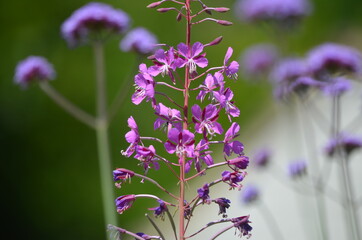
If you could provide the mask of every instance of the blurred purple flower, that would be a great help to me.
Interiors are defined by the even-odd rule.
[[[106,31],[114,33],[123,33],[129,26],[130,19],[126,13],[119,9],[115,9],[107,4],[96,2],[91,2],[82,7],[77,10],[62,24],[61,29],[62,34],[64,39],[67,41],[70,46],[75,46],[80,43],[85,42],[91,33],[95,32]]]
[[[332,43],[325,43],[313,49],[309,52],[307,60],[310,70],[314,74],[321,79],[318,80],[330,80],[325,78],[325,77],[329,78],[329,76],[335,73],[341,74],[342,73],[351,73],[362,74],[362,62],[361,53],[356,49],[343,45]]]
[[[223,150],[226,155],[229,156],[234,152],[235,154],[242,155],[244,150],[244,147],[242,143],[238,141],[233,141],[238,135],[240,128],[239,124],[238,124],[234,122],[225,134],[224,141],[224,150]]]
[[[241,216],[243,217],[234,218],[232,219],[232,223],[234,223],[234,225],[240,232],[240,236],[247,236],[248,239],[251,236],[250,232],[252,229],[252,227],[248,224],[250,223],[249,218],[249,216]]]
[[[340,134],[337,139],[334,138],[329,141],[326,146],[325,149],[326,154],[331,157],[338,151],[338,148],[342,148],[342,149],[347,155],[348,156],[353,152],[358,149],[362,148],[362,138],[360,137],[344,134]]]
[[[254,77],[259,79],[264,76],[267,76],[270,70],[277,60],[278,56],[275,46],[268,44],[259,44],[251,47],[247,49],[244,53],[242,57],[242,64],[245,74],[249,77]]]
[[[219,215],[222,214],[223,218],[227,218],[226,209],[230,207],[230,205],[231,201],[229,199],[223,198],[217,198],[212,201],[219,205],[219,213],[218,213]]]
[[[301,76],[303,77],[298,77],[294,82],[289,85],[289,89],[286,91],[287,93],[294,92],[300,95],[306,94],[310,88],[319,88],[325,86],[325,85],[323,82],[315,80],[316,79],[306,76]]]
[[[172,128],[168,133],[168,139],[164,145],[167,152],[171,154],[175,153],[176,151],[177,156],[181,158],[181,156],[185,153],[186,153],[188,157],[192,157],[194,154],[194,134],[187,130],[181,130],[181,131],[175,128]]]
[[[168,130],[169,127],[174,127],[180,129],[181,129],[182,125],[181,123],[182,119],[181,118],[181,114],[179,110],[173,109],[167,107],[161,103],[157,103],[155,110],[155,113],[158,117],[154,123],[154,129],[162,128],[162,126],[166,126]]]
[[[220,123],[216,122],[219,116],[219,112],[216,106],[215,106],[211,104],[207,105],[202,111],[200,107],[200,106],[195,104],[191,109],[192,113],[192,121],[194,122],[195,126],[195,131],[198,133],[203,133],[205,139],[206,139],[208,134],[212,136],[216,134],[215,133],[219,134],[223,134],[223,129]]]
[[[161,217],[161,219],[164,219],[164,213],[168,210],[167,207],[166,203],[163,200],[159,199],[158,202],[159,202],[159,206],[158,206],[154,208],[150,208],[147,210],[151,210],[154,211],[154,216],[157,217]]]
[[[256,167],[262,168],[267,166],[270,162],[272,155],[272,151],[268,148],[261,148],[255,153],[252,159],[252,160],[255,164]]]
[[[208,166],[212,165],[214,162],[212,156],[210,155],[211,151],[207,151],[208,148],[209,150],[209,146],[205,139],[201,139],[201,140],[197,145],[194,150],[193,155],[193,159],[190,160],[186,163],[185,168],[185,172],[189,172],[192,164],[194,163],[196,171],[199,172],[201,171],[202,166],[202,162],[203,162]]]
[[[259,198],[259,194],[260,194],[259,190],[256,186],[252,185],[248,184],[250,185],[244,186],[242,196],[242,201],[247,204],[251,203],[255,201]]]
[[[204,68],[208,65],[208,61],[205,57],[206,54],[201,54],[204,48],[203,44],[199,42],[195,42],[197,43],[194,43],[190,50],[187,45],[183,43],[178,44],[178,50],[179,54],[183,57],[178,58],[177,61],[177,67],[182,68],[180,67],[184,67],[187,64],[189,67],[189,72],[192,74],[196,73],[196,67]]]
[[[125,136],[127,142],[131,144],[130,145],[127,149],[126,151],[121,151],[122,155],[129,157],[134,153],[136,147],[140,141],[140,137],[137,124],[132,116],[130,117],[129,117],[127,121],[128,123],[128,127],[131,128],[131,131],[127,132]]]
[[[151,33],[146,29],[141,27],[140,27],[133,29],[127,33],[127,34],[120,43],[120,47],[122,51],[128,52],[133,50],[134,51],[140,54],[148,54],[152,53],[155,49],[156,45],[158,41],[155,35]]]
[[[343,77],[336,77],[338,78],[333,78],[330,82],[326,83],[322,88],[323,93],[327,96],[334,97],[338,97],[340,96],[347,91],[351,89],[351,82],[347,79]]]
[[[121,214],[132,206],[133,202],[136,200],[135,195],[124,195],[119,197],[115,200],[115,201],[118,213]]]
[[[293,178],[299,177],[305,175],[307,171],[307,162],[304,160],[299,160],[289,163],[288,168],[288,175]]]
[[[55,72],[53,66],[45,58],[38,56],[30,56],[25,59],[19,62],[17,65],[15,72],[14,82],[22,87],[27,87],[31,82],[53,80],[55,77]]]
[[[283,22],[293,20],[297,20],[302,18],[310,13],[310,6],[307,0],[238,0],[236,7],[236,15],[247,21],[253,22],[256,21],[270,21]]]
[[[307,64],[305,60],[304,59],[296,58],[286,58],[279,62],[273,69],[271,73],[271,80],[276,83],[292,83],[298,78],[303,76],[307,76],[309,73],[309,69]]]

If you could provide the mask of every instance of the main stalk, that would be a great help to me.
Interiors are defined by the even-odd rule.
[[[180,210],[179,215],[179,240],[185,240],[185,222],[184,220],[185,208],[184,204],[185,200],[185,162],[186,154],[184,153],[181,160],[180,173],[180,191],[179,208]],[[184,94],[184,102],[183,111],[184,115],[183,122],[183,129],[186,130],[188,129],[188,116],[189,92],[190,78],[189,65],[187,64],[185,69]],[[191,19],[190,0],[186,0],[185,4],[186,12],[186,44],[188,48],[189,54],[191,54],[191,42],[190,44],[191,36]]]

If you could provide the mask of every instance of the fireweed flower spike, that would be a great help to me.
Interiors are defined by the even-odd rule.
[[[230,207],[230,200],[224,198],[210,199],[211,186],[224,182],[229,189],[238,189],[242,187],[241,182],[245,178],[249,160],[243,153],[244,147],[242,143],[236,140],[240,126],[234,121],[223,137],[224,128],[218,121],[219,115],[225,111],[229,119],[240,116],[240,112],[233,101],[233,93],[224,77],[232,78],[236,80],[239,64],[232,60],[232,48],[228,48],[221,66],[209,67],[204,50],[208,47],[216,46],[221,40],[222,36],[204,45],[199,42],[191,43],[191,25],[200,24],[206,21],[211,21],[224,25],[230,25],[229,21],[206,18],[195,21],[193,19],[211,11],[221,13],[229,10],[223,7],[211,8],[198,0],[199,4],[192,4],[202,9],[191,11],[191,0],[179,1],[174,0],[166,2],[177,7],[158,8],[165,0],[149,4],[148,8],[157,8],[158,12],[178,12],[177,21],[187,20],[186,42],[178,44],[176,48],[165,44],[159,44],[160,49],[147,58],[152,61],[150,65],[140,64],[139,73],[135,75],[136,91],[132,97],[132,102],[137,105],[144,101],[151,101],[154,112],[153,126],[154,130],[162,128],[166,132],[159,132],[163,137],[150,137],[140,136],[136,122],[131,116],[128,120],[128,124],[131,129],[126,135],[126,139],[130,146],[123,154],[128,157],[135,153],[134,157],[144,171],[144,175],[133,173],[136,177],[145,179],[147,183],[152,183],[171,197],[175,204],[149,194],[126,195],[119,197],[116,201],[118,212],[121,213],[129,208],[137,197],[143,197],[156,199],[160,205],[148,209],[154,212],[155,217],[167,218],[174,233],[173,239],[183,240],[196,236],[199,232],[187,237],[186,232],[190,222],[194,219],[194,209],[205,203],[213,202],[219,205],[219,213],[226,217],[226,209]],[[157,170],[164,165],[169,168],[179,189],[179,195],[174,195],[150,177],[145,175],[148,171]],[[186,188],[190,181],[206,174],[209,169],[223,167],[233,170],[222,172],[221,177],[205,184],[193,192],[198,194],[191,200],[187,199]],[[212,155],[213,148],[217,144],[221,144],[224,148],[224,161],[214,163]],[[247,219],[236,219],[232,226],[240,230],[243,234],[250,231]],[[122,182],[130,177],[124,170],[117,169],[114,173],[114,178]],[[172,94],[165,94],[159,88],[168,87],[170,91],[174,91],[183,96],[183,102],[179,103]],[[178,213],[178,229],[169,209],[175,206]],[[147,217],[160,236],[164,235],[152,218]],[[201,105],[190,102],[192,94],[204,103]],[[172,85],[161,79],[167,79],[175,84]],[[221,219],[226,222],[232,219]],[[193,166],[196,171],[190,171]],[[134,237],[140,235],[128,234]],[[142,236],[144,240],[149,236]],[[162,98],[169,102],[164,103]]]
[[[14,82],[22,87],[26,87],[32,82],[53,80],[55,77],[55,72],[53,66],[45,58],[38,56],[30,56],[18,63],[15,72]]]
[[[340,134],[337,138],[337,139],[334,138],[329,141],[325,147],[325,152],[328,156],[332,157],[337,151],[340,147],[346,154],[348,156],[353,152],[362,148],[362,138],[360,137],[344,134]]]
[[[127,33],[128,34],[124,37],[120,43],[120,47],[122,51],[128,52],[130,51],[134,51],[139,54],[143,55],[152,53],[155,49],[157,42],[158,42],[156,36],[148,31],[147,29],[140,27],[133,29]]]
[[[91,34],[100,34],[103,32],[108,34],[111,33],[115,33],[117,34],[122,33],[129,27],[130,21],[128,15],[119,9],[115,9],[109,5],[103,3],[93,2],[80,8],[73,13],[62,25],[61,30],[63,37],[68,43],[72,47],[86,42],[90,39],[88,38],[95,37]]]

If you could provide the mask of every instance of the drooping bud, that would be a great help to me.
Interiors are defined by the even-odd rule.
[[[176,19],[179,23],[180,20],[181,22],[182,16],[181,12],[179,12],[176,18]]]
[[[221,25],[226,26],[231,26],[233,23],[229,21],[223,20],[217,20],[216,22]]]
[[[147,8],[153,8],[157,7],[163,3],[165,1],[163,0],[161,1],[155,2],[148,5]]]
[[[115,201],[118,213],[121,214],[132,206],[133,202],[136,200],[135,195],[124,195],[119,197],[115,200]]]
[[[228,159],[228,164],[230,165],[234,165],[236,167],[240,169],[246,169],[249,163],[249,158],[246,156],[239,156],[239,157],[229,160]]]
[[[223,40],[223,36],[220,36],[218,37],[209,43],[205,44],[204,47],[217,45]]]

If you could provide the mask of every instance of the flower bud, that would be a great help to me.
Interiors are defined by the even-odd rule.
[[[224,37],[220,36],[218,37],[209,43],[205,44],[204,47],[208,46],[212,46],[217,45],[224,39],[222,38]]]
[[[233,23],[229,21],[223,20],[217,20],[216,22],[221,25],[226,26],[231,26]]]
[[[157,7],[165,1],[157,1],[159,2],[154,2],[148,5],[147,8],[153,8]]]
[[[175,10],[175,8],[161,8],[157,9],[157,11],[162,13],[167,12],[171,10]]]
[[[229,11],[231,9],[224,7],[220,7],[212,9],[217,12],[224,13]]]

